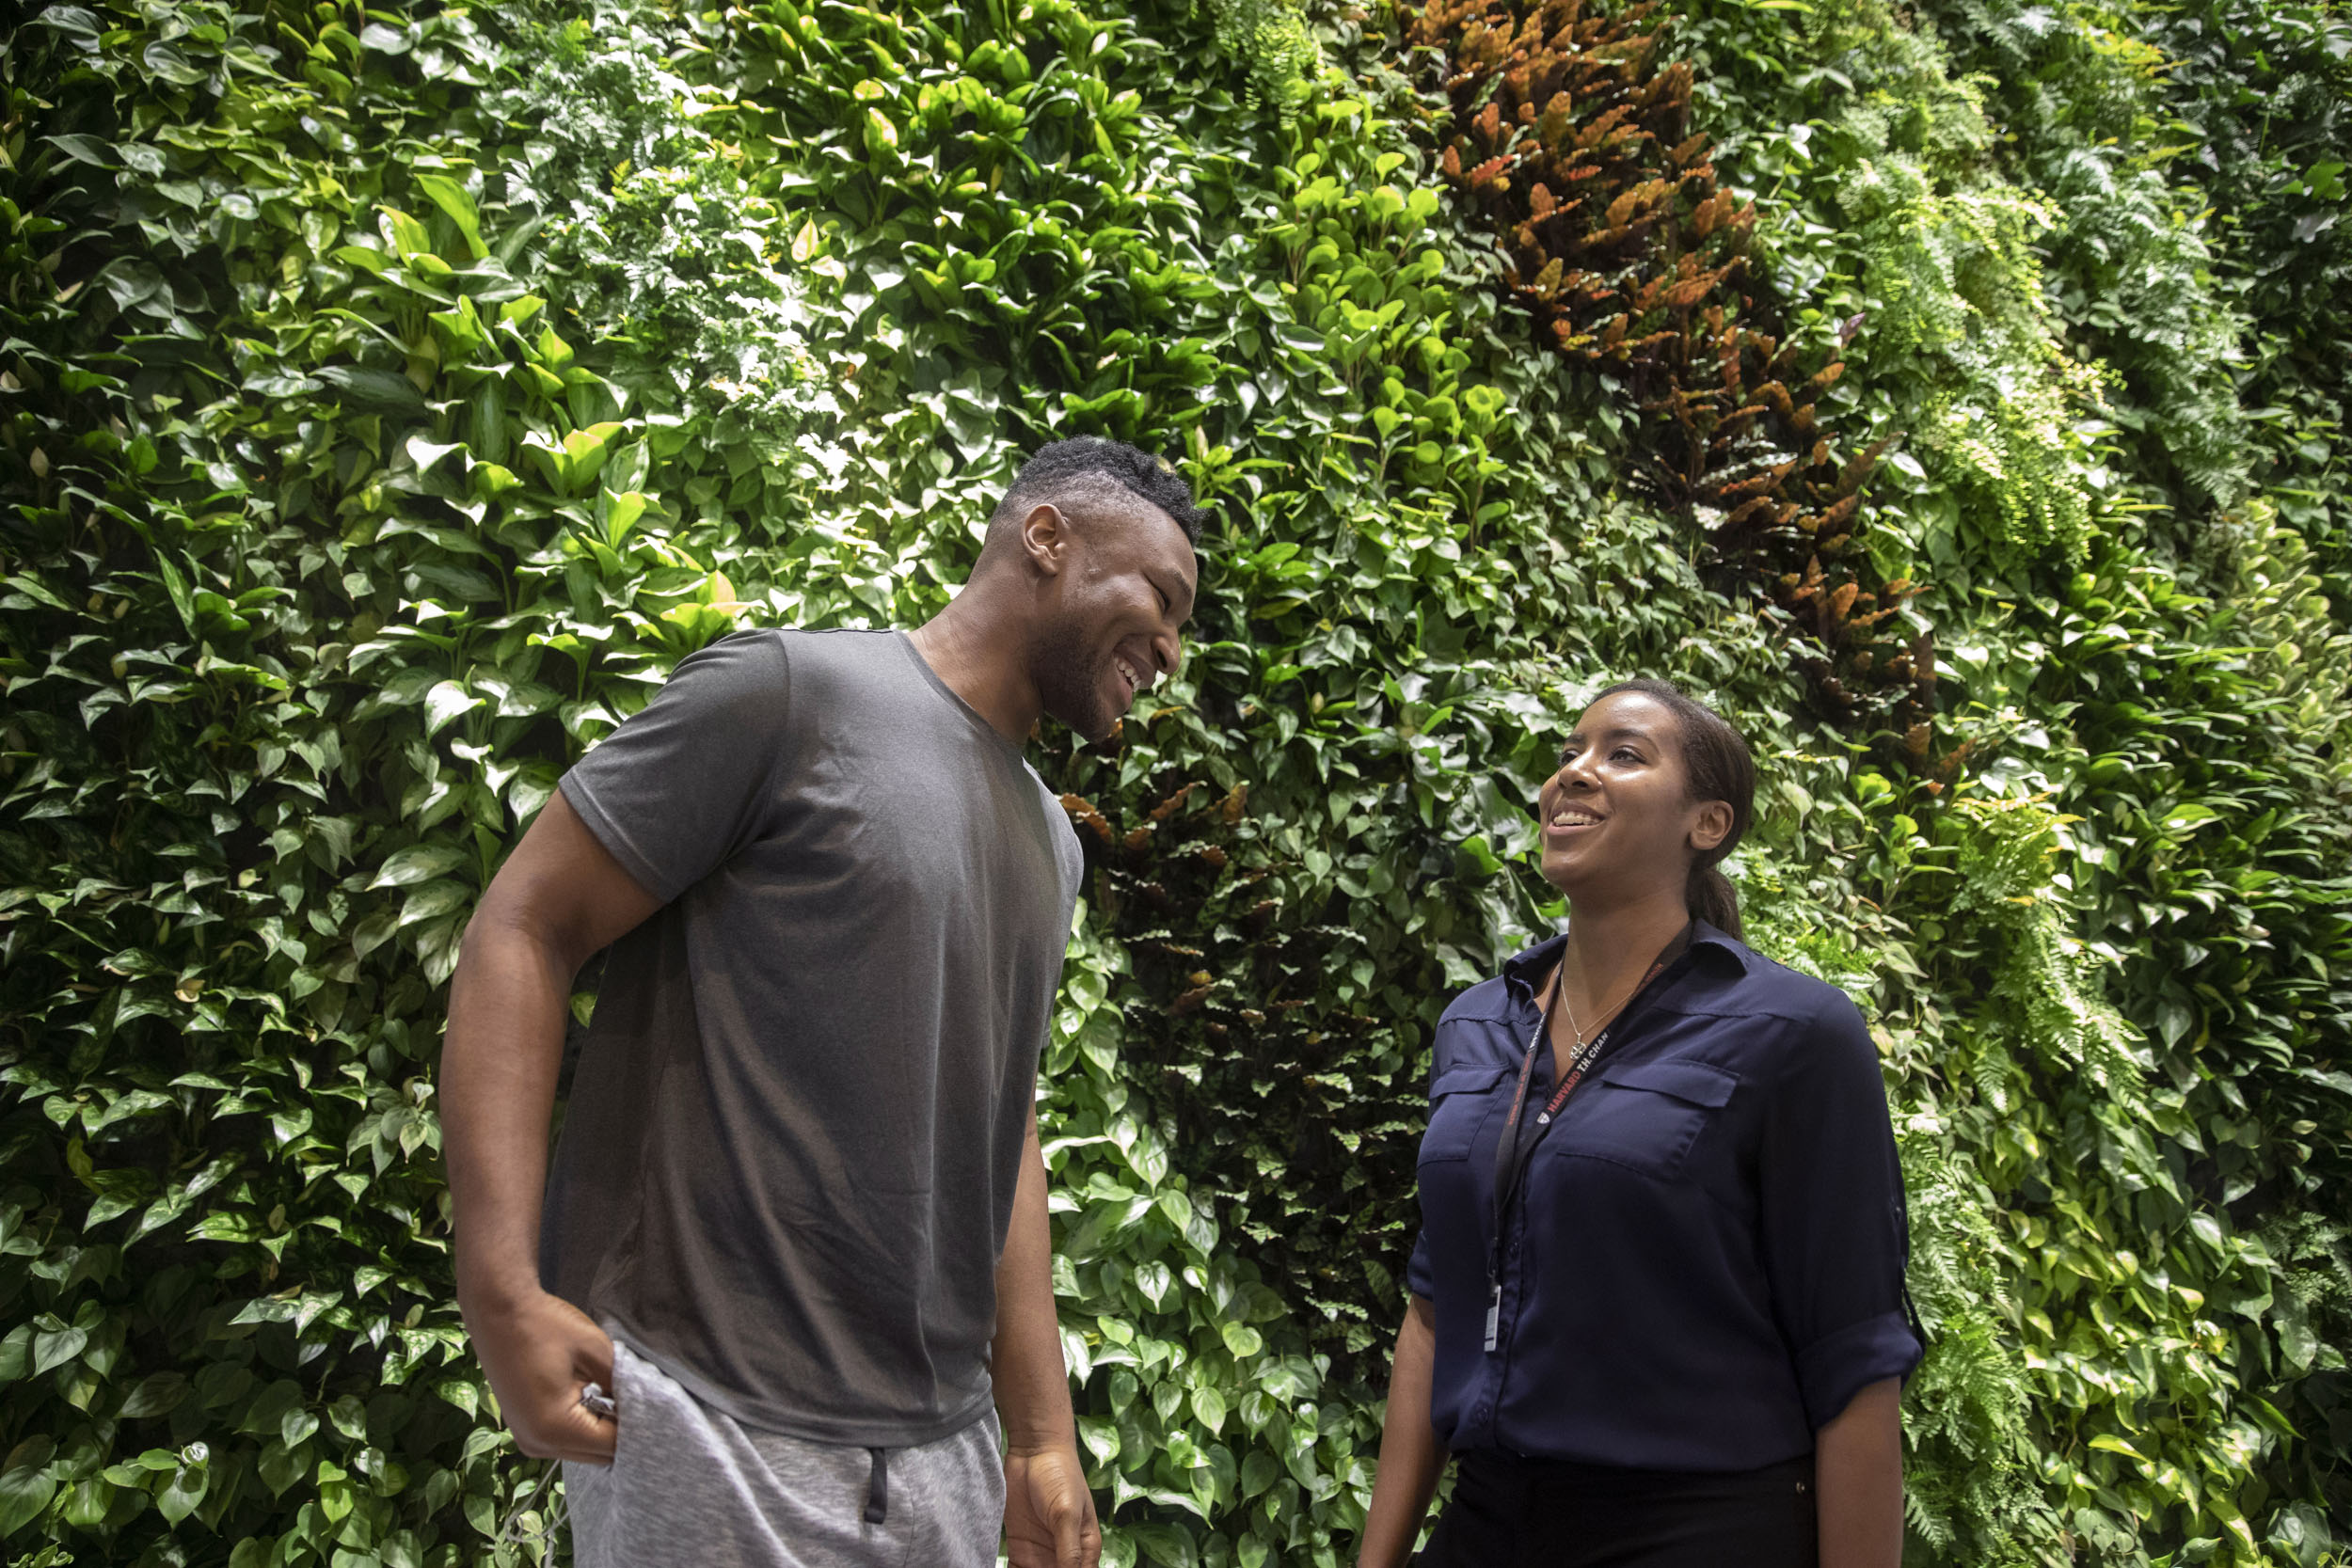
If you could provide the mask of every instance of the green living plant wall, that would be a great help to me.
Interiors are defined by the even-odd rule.
[[[1287,123],[1177,15],[1136,25],[1049,4],[945,19],[825,4],[723,13],[51,8],[9,38],[6,1107],[0,1530],[31,1561],[433,1562],[544,1556],[542,1480],[497,1430],[450,1303],[430,1060],[464,912],[563,765],[639,703],[676,657],[735,624],[913,622],[969,562],[979,512],[1029,443],[1097,430],[1171,449],[1220,509],[1191,670],[1106,749],[1046,748],[1097,865],[1047,1066],[1066,1341],[1116,1562],[1336,1561],[1366,1493],[1377,1343],[1396,1309],[1425,1023],[1539,915],[1507,862],[1526,842],[1522,795],[1574,695],[1611,673],[1673,666],[1797,704],[1772,640],[1699,588],[1672,535],[1608,499],[1609,443],[1562,380],[1495,335],[1493,306],[1392,119],[1327,85]]]
[[[2347,400],[2346,343],[2352,341],[2352,234],[2344,173],[2352,104],[2352,17],[2334,5],[2203,4],[2122,12],[2083,4],[2048,10],[1972,0],[1926,7],[1960,68],[1993,83],[1997,117],[2010,131],[2010,158],[2059,204],[2058,304],[2123,376],[2115,418],[2130,437],[2177,448],[2179,459],[2149,466],[2153,475],[2224,499],[2255,483],[2316,550],[2333,601],[2344,603],[2347,541],[2340,443]]]
[[[2202,462],[2217,422],[2276,428],[2279,404],[2326,407],[2333,366],[2282,393],[2282,357],[2248,356],[2215,274],[2265,277],[2302,261],[2249,244],[2209,252],[2199,196],[2045,126],[2055,110],[2153,88],[2164,66],[2128,16],[2084,17],[2051,52],[2079,72],[2020,111],[2014,166],[1984,99],[1990,79],[1961,76],[1935,37],[1872,5],[1820,6],[1792,18],[1736,5],[1692,8],[1685,35],[1739,140],[1724,156],[1776,214],[1759,236],[1767,265],[1846,335],[1868,429],[1916,433],[1878,493],[1879,548],[1926,576],[1947,669],[1946,766],[2041,794],[2074,821],[2063,883],[2105,989],[2145,1045],[2141,1070],[2111,1082],[2106,1107],[2060,1059],[2037,1073],[2016,1046],[2049,1037],[2030,1016],[1994,1052],[1955,1054],[1980,1108],[2008,1117],[2019,1093],[2059,1108],[2069,1134],[2055,1149],[1983,1137],[1976,1164],[2015,1233],[2008,1311],[2023,1334],[2025,1410],[2056,1545],[2130,1560],[2139,1552],[2312,1562],[2340,1549],[2352,1429],[2344,1361],[2352,1282],[2339,1201],[2346,1150],[2344,881],[2347,813],[2343,615],[2323,594],[2332,540],[2325,448],[2266,458],[2236,476]],[[2001,399],[2030,420],[1993,443],[1951,439],[1947,412]],[[1981,983],[1945,947],[1929,968],[1938,1006]],[[2081,518],[2080,528],[2018,530],[2019,515]],[[2221,370],[2246,408],[2216,402]],[[1988,483],[2010,500],[1971,504]]]
[[[1622,246],[1644,211],[1684,214],[1651,226],[1651,274],[1691,279],[1646,343],[1724,334],[1729,288],[1776,287],[1793,338],[1849,369],[1828,418],[1891,458],[1862,538],[1883,578],[1931,584],[1910,608],[1931,620],[1943,722],[1906,750],[1927,767],[1856,772],[1854,800],[1881,816],[1849,856],[1881,919],[1866,945],[1874,968],[1924,1248],[1916,1265],[1934,1343],[1908,1401],[1914,1546],[1954,1561],[2323,1554],[2342,1499],[2344,1233],[2316,1213],[2342,1145],[2342,922],[2335,906],[2344,834],[2341,628],[2316,593],[2312,554],[2267,497],[2215,516],[2177,491],[2180,428],[2133,451],[2101,419],[2108,372],[2063,336],[2037,241],[2063,209],[2004,177],[1973,84],[1953,80],[1934,41],[1873,8],[1692,8],[1664,37],[1702,62],[1734,181],[1772,180],[1744,253],[1697,139],[1651,116],[1674,83],[1633,12],[1449,4],[1427,9],[1414,36],[1438,44],[1451,97],[1441,133],[1517,260],[1539,220],[1552,247]],[[1686,398],[1743,399],[1727,356],[1660,399],[1637,443],[1674,446]],[[2176,300],[2197,342],[2230,337],[2200,278],[2149,278],[2145,251],[2127,276]],[[1547,310],[1586,309],[1629,284],[1558,275],[1556,261],[1533,280]],[[2076,249],[2049,255],[2059,287],[2097,294]],[[1592,153],[1668,170],[1614,177]]]
[[[1737,712],[1767,763],[1772,805],[1742,871],[1764,944],[1876,1002],[1915,1194],[1917,1294],[1936,1338],[1911,1402],[1917,1548],[1928,1560],[2317,1560],[2342,1470],[2308,1432],[2347,1335],[2325,1293],[2328,1234],[2248,1236],[2343,1164],[2324,1022],[2345,939],[2319,880],[2343,658],[2295,529],[2249,510],[2197,565],[2234,607],[2208,631],[2169,569],[2124,543],[2070,580],[2051,631],[1982,610],[2015,545],[1947,527],[1938,619],[1963,697],[1924,784],[1807,717],[1818,649],[1702,562],[1697,536],[1618,499],[1641,418],[1608,384],[1540,353],[1483,236],[1438,198],[1437,95],[1377,18],[1324,19],[1325,71],[1297,10],[1275,4],[1098,17],[1053,2],[935,13],[783,1],[730,11],[57,6],[9,37],[5,470],[0,1100],[0,1538],[25,1561],[417,1563],[544,1558],[547,1495],[496,1428],[450,1304],[429,1060],[464,912],[557,773],[693,647],[737,624],[910,624],[936,607],[975,550],[974,522],[1028,445],[1086,430],[1168,449],[1216,508],[1190,661],[1105,747],[1043,744],[1092,867],[1045,1075],[1065,1344],[1115,1563],[1337,1562],[1351,1550],[1400,1291],[1428,1027],[1447,996],[1553,915],[1519,864],[1533,781],[1578,698],[1621,673],[1673,673]],[[2245,903],[2316,978],[2236,946],[2213,987],[2278,1057],[2210,1147],[2183,1154],[2238,1081],[2198,1053],[2238,1015],[2182,984]],[[1921,522],[1965,476],[1921,474],[1865,535],[1888,578],[1937,537]],[[1907,429],[1953,372],[1881,358],[1851,407]],[[1731,13],[1715,34],[1769,66],[1816,43],[1770,11]],[[2075,648],[2113,749],[2088,753],[2046,648]],[[2165,1045],[2179,1100],[2153,1095],[2107,989]],[[2169,824],[2274,813],[2207,858]],[[1836,269],[1781,260],[1774,277],[1802,320]],[[2127,812],[2072,800],[2125,770],[2147,783]],[[2136,944],[2080,946],[2087,913],[2113,910]],[[2291,1093],[2306,1146],[2298,1161],[2263,1119]],[[2031,346],[2030,293],[1996,302]]]

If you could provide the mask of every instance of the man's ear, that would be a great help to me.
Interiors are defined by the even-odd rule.
[[[1051,578],[1060,575],[1069,561],[1072,534],[1069,519],[1052,503],[1041,502],[1031,508],[1020,524],[1019,538],[1024,555],[1040,575]]]
[[[1702,853],[1713,850],[1730,834],[1735,816],[1727,802],[1715,800],[1700,803],[1695,810],[1693,823],[1689,834],[1690,847]]]

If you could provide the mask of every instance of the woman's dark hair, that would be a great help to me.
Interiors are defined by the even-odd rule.
[[[1677,721],[1690,801],[1722,800],[1732,809],[1732,827],[1722,842],[1694,859],[1686,886],[1686,905],[1691,914],[1740,939],[1742,929],[1736,891],[1718,866],[1742,839],[1752,821],[1756,771],[1751,752],[1740,734],[1719,715],[1663,680],[1635,679],[1612,685],[1593,699],[1595,703],[1612,695],[1629,693],[1645,696],[1670,709]]]

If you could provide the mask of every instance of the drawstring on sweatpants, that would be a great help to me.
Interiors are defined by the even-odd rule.
[[[887,1501],[887,1478],[886,1450],[880,1448],[868,1449],[871,1461],[868,1494],[863,1515],[865,1523],[881,1526],[886,1522]]]

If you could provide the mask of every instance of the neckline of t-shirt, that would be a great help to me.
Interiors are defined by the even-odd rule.
[[[1025,765],[1024,746],[1009,738],[950,687],[930,665],[905,630],[893,628],[890,633],[926,682],[1012,761]]]

